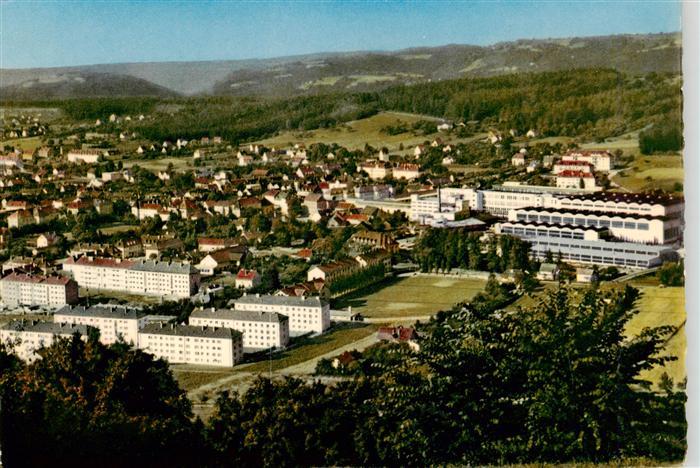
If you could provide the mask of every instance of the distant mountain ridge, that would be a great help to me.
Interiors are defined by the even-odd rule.
[[[380,89],[392,85],[470,77],[481,77],[520,72],[539,72],[565,69],[598,67],[611,68],[631,74],[654,72],[681,72],[681,36],[679,32],[658,34],[626,35],[556,39],[531,39],[499,43],[489,46],[453,45],[413,48],[388,52],[364,52],[324,53],[268,59],[194,62],[132,63],[32,69],[0,69],[0,96],[4,99],[37,99],[102,96],[161,96],[209,94],[246,96],[251,95],[284,97],[342,91],[364,91]]]

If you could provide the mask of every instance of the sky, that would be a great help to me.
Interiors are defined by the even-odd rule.
[[[264,58],[321,52],[370,50],[393,50],[411,47],[456,44],[484,45],[524,38],[543,38],[680,31],[681,4],[676,1],[549,1],[537,2],[515,1],[386,1],[382,2],[352,1],[235,2],[231,1],[26,1],[0,0],[0,68],[24,68],[131,62],[215,60]]]

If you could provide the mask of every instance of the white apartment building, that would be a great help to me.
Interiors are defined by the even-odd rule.
[[[595,179],[594,175],[589,172],[566,170],[559,173],[556,177],[556,186],[559,188],[567,188],[574,189],[579,188],[583,190],[588,190],[592,191],[596,190]]]
[[[195,326],[224,327],[233,329],[243,334],[243,350],[246,352],[272,348],[281,349],[286,347],[289,341],[290,334],[288,317],[275,312],[240,310],[229,309],[199,308],[193,311],[189,318],[189,324]]]
[[[572,161],[583,162],[591,164],[596,171],[610,171],[613,165],[612,160],[613,158],[611,153],[606,150],[600,151],[592,150],[594,151],[580,150],[571,150],[562,156],[562,161]]]
[[[75,304],[78,300],[78,284],[70,278],[59,276],[32,275],[16,273],[11,273],[0,280],[0,295],[4,303],[9,306],[14,307],[21,305],[36,305],[58,307],[68,304]]]
[[[323,301],[318,297],[293,297],[269,295],[245,295],[232,302],[236,311],[256,311],[275,312],[289,317],[289,329],[292,336],[308,333],[322,333],[330,327],[330,307],[328,303]]]
[[[120,291],[134,294],[181,298],[188,298],[197,292],[200,281],[200,274],[192,265],[178,262],[162,262],[154,260],[141,260],[137,261],[87,256],[82,256],[76,259],[70,257],[63,265],[63,269],[72,273],[75,280],[79,286],[92,289]]]
[[[169,324],[161,322],[146,325],[139,334],[139,340],[138,347],[144,351],[173,364],[180,363],[224,367],[232,367],[241,360],[243,354],[242,333],[229,328]]]
[[[11,346],[14,353],[21,359],[28,362],[33,361],[39,357],[37,351],[43,347],[47,347],[54,343],[58,338],[69,338],[77,332],[85,339],[87,337],[88,327],[84,325],[80,325],[42,321],[35,321],[15,320],[0,327],[0,341],[7,345]]]
[[[75,324],[96,327],[100,332],[100,341],[107,345],[117,342],[121,339],[125,342],[134,345],[138,345],[139,330],[147,324],[147,314],[136,308],[105,304],[92,306],[87,308],[82,306],[65,306],[54,313],[54,322]]]

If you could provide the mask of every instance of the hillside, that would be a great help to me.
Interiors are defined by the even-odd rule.
[[[143,96],[162,97],[172,97],[178,95],[173,91],[143,79],[125,75],[94,73],[73,72],[71,73],[61,73],[34,78],[0,88],[0,94],[3,100],[41,100],[60,99],[80,97],[87,98],[116,96],[131,97]]]
[[[467,77],[485,77],[523,72],[538,72],[597,67],[611,68],[632,75],[654,72],[680,72],[681,37],[679,33],[664,34],[627,35],[558,39],[535,39],[501,43],[488,46],[453,45],[407,49],[389,52],[326,53],[258,60],[113,64],[41,69],[0,69],[0,92],[3,97],[38,98],[33,92],[23,93],[16,90],[28,87],[39,91],[39,97],[94,97],[98,91],[89,86],[77,86],[67,79],[73,86],[44,83],[62,78],[100,76],[106,80],[107,90],[100,91],[100,95],[146,95],[161,96],[165,88],[184,95],[207,94],[246,96],[252,95],[286,97],[344,91],[372,91],[399,84],[437,81]],[[140,79],[138,86],[130,87],[108,86],[107,76],[117,76]],[[149,89],[144,81],[156,86]]]

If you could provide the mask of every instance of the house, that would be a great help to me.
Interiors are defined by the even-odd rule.
[[[591,163],[596,171],[610,171],[613,166],[612,162],[613,156],[609,151],[600,151],[593,150],[589,151],[577,150],[571,150],[562,156],[562,160],[586,162]]]
[[[36,245],[37,249],[47,248],[57,243],[60,238],[61,237],[54,232],[44,233],[39,235],[36,240]]]
[[[403,163],[397,165],[393,170],[393,177],[396,179],[402,179],[411,180],[420,177],[421,173],[420,169],[420,165],[416,164],[408,163]]]
[[[381,341],[386,341],[396,343],[407,343],[409,347],[417,352],[420,348],[418,341],[419,340],[418,335],[415,329],[410,327],[396,326],[398,327],[380,327],[377,332],[377,339]]]
[[[525,154],[519,152],[512,156],[511,163],[514,167],[523,166],[527,163],[526,162]]]
[[[200,237],[198,240],[198,251],[203,252],[211,252],[235,246],[239,243],[233,238],[222,238]]]
[[[244,259],[247,252],[246,246],[236,246],[222,249],[211,252],[204,257],[196,266],[202,276],[211,276],[224,270],[230,267],[239,267]]]
[[[184,250],[184,244],[180,239],[173,235],[166,234],[162,235],[151,236],[147,235],[142,237],[142,242],[144,251],[144,255],[148,258],[158,258],[167,251],[174,251],[178,252]]]
[[[107,155],[107,151],[99,149],[86,149],[82,150],[74,149],[68,152],[67,156],[68,162],[75,163],[84,163],[93,164],[98,162],[100,158]]]
[[[542,263],[539,270],[537,274],[537,279],[545,281],[554,281],[558,279],[559,273],[559,265],[552,263]]]
[[[374,161],[370,161],[361,164],[358,168],[358,172],[363,171],[367,173],[370,179],[375,180],[379,180],[383,179],[392,175],[392,170],[390,166],[384,162]]]
[[[235,284],[236,288],[241,289],[252,289],[256,287],[261,283],[261,279],[259,274],[255,270],[251,270],[241,269],[238,273],[235,280]]]
[[[375,249],[382,249],[390,252],[394,252],[398,251],[398,244],[392,235],[387,233],[364,230],[351,235],[350,242],[361,246],[367,246],[374,250]]]
[[[443,132],[451,130],[453,128],[453,124],[448,122],[444,122],[437,125],[436,128],[438,132]]]
[[[420,157],[421,155],[425,153],[426,150],[424,145],[420,144],[421,145],[416,145],[414,149],[414,155],[416,159]]]
[[[9,215],[7,219],[8,227],[13,228],[20,228],[27,225],[35,224],[35,220],[34,216],[31,211],[27,210],[18,210],[13,212]]]
[[[576,268],[576,282],[589,283],[597,281],[599,275],[593,269],[589,268]]]

